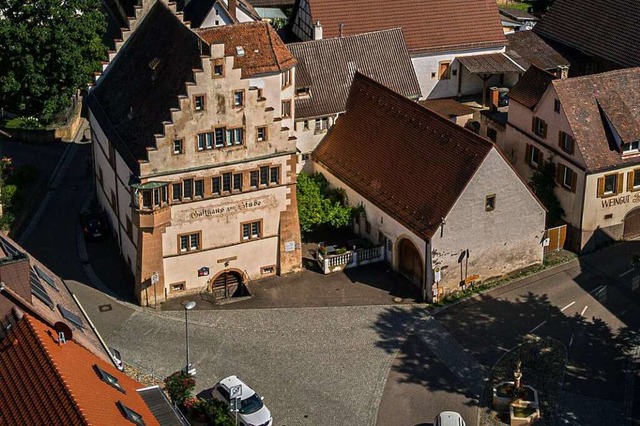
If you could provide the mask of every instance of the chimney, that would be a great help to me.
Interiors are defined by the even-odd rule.
[[[228,10],[230,14],[233,19],[237,19],[236,13],[237,5],[237,0],[228,0]]]
[[[561,80],[563,80],[567,78],[568,77],[568,73],[569,67],[564,65],[558,65],[556,69],[556,77]]]
[[[322,27],[319,20],[315,22],[313,32],[313,39],[316,40],[322,40],[323,38],[323,32]]]
[[[489,88],[490,94],[490,109],[491,111],[495,111],[498,109],[499,105],[499,88],[497,87],[491,87]]]

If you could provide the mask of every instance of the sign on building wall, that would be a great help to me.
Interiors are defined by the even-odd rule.
[[[197,275],[198,273],[198,277],[208,276],[209,274],[210,269],[207,267],[203,267],[199,269],[198,268]]]
[[[236,201],[224,202],[203,206],[188,210],[178,212],[176,215],[176,222],[181,223],[205,219],[220,217],[226,217],[231,216],[248,211],[265,209],[268,208],[273,208],[278,206],[278,201],[274,194],[265,196],[257,197]]]
[[[290,252],[295,251],[296,247],[296,245],[295,241],[288,241],[284,243],[285,251],[286,252]]]

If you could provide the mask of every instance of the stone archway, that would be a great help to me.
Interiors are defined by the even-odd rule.
[[[423,279],[424,277],[422,260],[419,252],[411,240],[403,238],[398,245],[398,266],[399,272],[417,286],[422,288]]]
[[[220,272],[209,281],[208,286],[209,291],[214,295],[215,299],[227,299],[238,295],[243,292],[244,282],[245,277],[242,271],[235,269],[227,269]]]
[[[632,210],[627,213],[624,219],[624,226],[623,237],[625,240],[636,239],[640,237],[640,207]]]

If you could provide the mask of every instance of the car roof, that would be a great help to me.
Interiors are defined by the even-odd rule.
[[[253,395],[256,392],[252,389],[236,376],[233,375],[223,379],[218,383],[227,389],[225,390],[229,391],[232,386],[242,385],[242,394],[241,399],[245,399]]]
[[[456,412],[450,411],[443,411],[438,416],[440,420],[440,426],[464,426],[465,423],[460,414]]]

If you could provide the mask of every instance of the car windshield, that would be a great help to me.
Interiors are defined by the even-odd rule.
[[[250,397],[245,399],[241,401],[240,414],[250,414],[254,413],[262,408],[264,404],[257,393]]]

